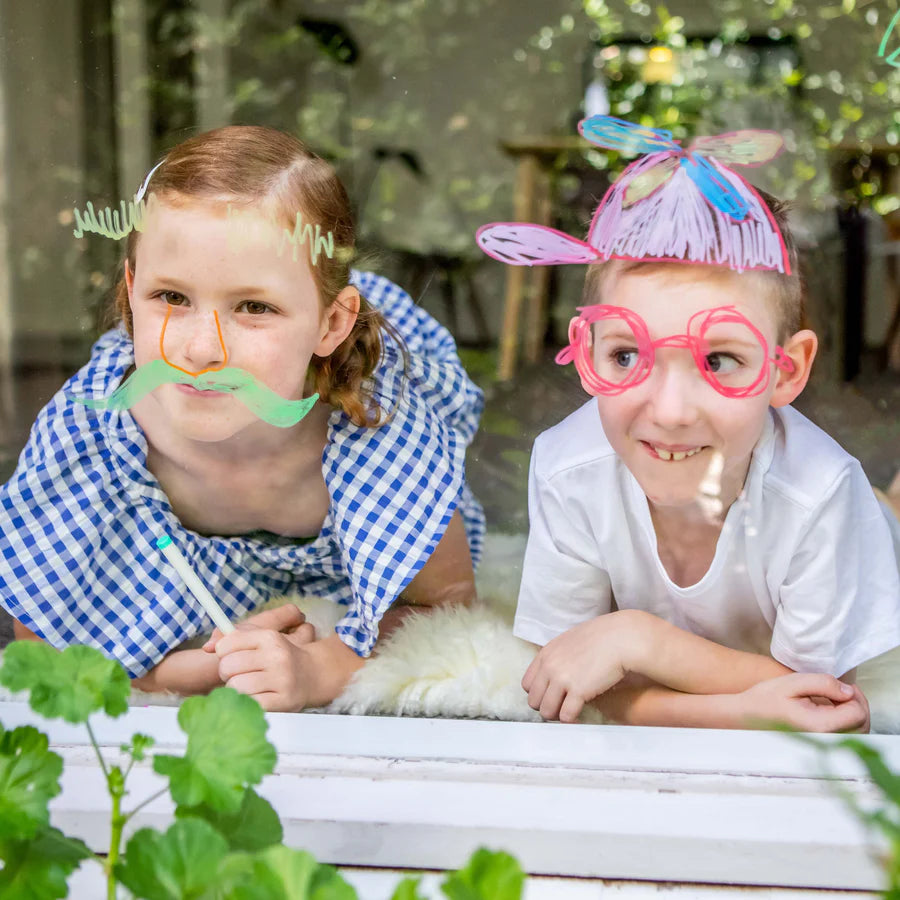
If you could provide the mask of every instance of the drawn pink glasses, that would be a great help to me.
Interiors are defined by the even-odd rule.
[[[578,308],[580,314],[570,321],[569,344],[556,355],[556,363],[563,364],[574,362],[585,390],[592,395],[617,395],[642,383],[654,368],[656,347],[688,348],[702,376],[715,390],[726,397],[741,398],[753,396],[765,390],[770,378],[769,362],[787,373],[795,369],[781,346],[776,346],[771,359],[765,337],[750,321],[731,305],[698,312],[689,318],[687,333],[651,340],[645,321],[631,309],[601,304]]]

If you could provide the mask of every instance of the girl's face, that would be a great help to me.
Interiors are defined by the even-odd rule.
[[[356,317],[346,313],[355,296],[340,297],[330,308],[322,309],[306,246],[294,257],[290,244],[281,255],[277,250],[281,229],[261,215],[242,214],[239,233],[229,221],[225,203],[190,202],[182,205],[163,201],[156,206],[137,245],[134,272],[125,271],[133,320],[135,363],[138,367],[159,358],[194,375],[228,366],[242,369],[286,400],[303,399],[308,366],[313,355],[327,356],[348,334]],[[142,402],[158,404],[156,412],[180,437],[203,442],[222,442],[241,433],[262,434],[261,429],[272,429],[232,395],[216,391],[201,391],[185,384],[163,384]]]
[[[688,348],[681,346],[658,346],[654,365],[646,380],[618,395],[597,397],[598,410],[607,437],[654,507],[687,507],[697,500],[700,486],[717,452],[722,458],[720,498],[725,508],[736,498],[744,483],[753,450],[762,433],[770,403],[780,404],[773,396],[782,374],[773,367],[767,388],[754,396],[741,398],[724,396],[705,380]],[[726,306],[733,306],[762,333],[770,349],[777,344],[777,324],[773,303],[758,279],[720,270],[699,279],[691,266],[623,274],[609,284],[603,302],[635,311],[646,323],[652,340],[685,334],[691,315]],[[595,360],[595,365],[610,365],[607,360]]]

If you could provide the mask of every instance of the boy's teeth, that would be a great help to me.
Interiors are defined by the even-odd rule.
[[[661,448],[654,447],[654,450],[659,457],[661,459],[665,461],[679,461],[694,455],[699,452],[702,448],[698,447],[687,451],[668,451]]]

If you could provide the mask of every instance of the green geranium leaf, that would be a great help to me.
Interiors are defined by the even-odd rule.
[[[472,856],[466,866],[448,877],[441,885],[441,889],[450,900],[521,900],[524,882],[524,874],[516,859],[502,851],[495,852],[480,847]]]
[[[131,680],[119,664],[104,657],[100,651],[88,646],[73,645],[60,652],[40,641],[15,641],[6,648],[0,675],[0,682],[12,691],[30,691],[30,705],[33,710],[46,718],[61,718],[72,723],[85,723],[92,712],[102,710],[114,717],[126,712]]]
[[[285,893],[280,879],[266,863],[251,854],[240,852],[233,852],[227,856],[221,865],[217,882],[211,886],[207,900],[285,900]]]
[[[250,788],[246,788],[242,803],[237,813],[224,813],[207,805],[191,807],[177,807],[176,812],[177,817],[189,816],[202,819],[208,822],[225,837],[231,849],[252,852],[281,842],[283,838],[283,830],[278,816],[271,804]]]
[[[310,853],[276,845],[254,854],[232,853],[224,860],[219,873],[219,879],[210,891],[209,898],[217,900],[357,900],[357,893],[331,866],[319,864]]]
[[[123,860],[116,866],[115,873],[123,885],[142,900],[189,900],[206,896],[211,883],[216,881],[219,868],[228,851],[226,840],[211,826],[203,820],[185,818],[175,822],[164,834],[148,828],[138,830],[128,842]]]
[[[0,873],[0,896],[7,900],[54,900],[68,896],[67,879],[83,860],[94,856],[89,848],[80,840],[68,838],[55,828],[47,827],[34,838],[26,841],[0,841],[0,858],[5,863]]]
[[[284,900],[357,900],[358,895],[353,887],[343,879],[334,867],[318,863],[312,855],[305,851],[291,849],[282,845],[276,845],[257,854],[257,858],[265,863],[269,870],[280,879]]]
[[[152,736],[136,733],[132,736],[130,743],[120,745],[121,751],[131,757],[134,761],[139,762],[144,760],[146,756],[146,751],[155,744],[155,740]]]
[[[276,750],[265,738],[267,724],[262,709],[254,699],[223,686],[202,697],[191,697],[183,702],[178,713],[178,722],[189,737],[184,758],[158,754],[154,758],[154,769],[158,773],[169,777],[171,795],[178,806],[194,806],[207,805],[222,812],[237,813],[244,799],[244,789],[247,784],[255,784],[275,768]]]
[[[23,726],[5,732],[0,724],[0,839],[28,840],[49,824],[48,801],[60,792],[59,778],[62,771],[62,758],[48,749],[48,738],[33,726]]]
[[[420,893],[418,889],[421,881],[421,877],[406,877],[397,886],[391,897],[391,900],[426,900],[425,896]]]

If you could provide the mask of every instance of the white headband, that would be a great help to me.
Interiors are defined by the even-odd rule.
[[[134,202],[137,203],[143,199],[145,192],[152,177],[155,172],[165,161],[165,159],[155,165],[149,172],[138,190],[134,196]]]

